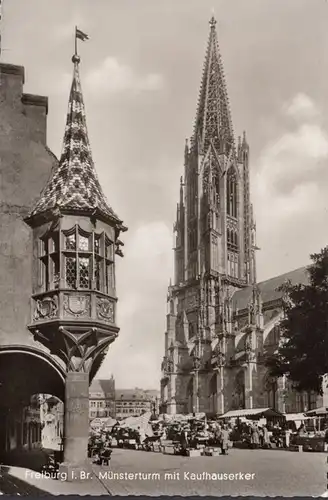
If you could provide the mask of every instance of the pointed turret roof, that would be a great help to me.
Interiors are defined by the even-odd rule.
[[[122,223],[109,205],[100,185],[93,161],[87,130],[85,109],[82,92],[79,71],[80,58],[75,54],[72,59],[74,66],[73,79],[70,92],[67,117],[61,157],[58,163],[54,166],[49,180],[39,199],[31,213],[29,218],[49,213],[54,209],[73,211],[89,212],[121,225]]]
[[[198,103],[193,140],[197,143],[200,152],[205,153],[211,143],[215,146],[218,152],[224,151],[228,154],[234,150],[234,136],[229,103],[223,67],[218,42],[215,19],[213,15],[210,21],[210,31],[206,54]]]

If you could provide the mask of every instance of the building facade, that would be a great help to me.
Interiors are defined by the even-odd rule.
[[[117,389],[116,392],[115,406],[116,410],[116,417],[118,420],[133,416],[139,416],[146,412],[150,412],[154,415],[158,415],[159,411],[159,391],[153,390],[146,390],[135,388],[137,389]]]
[[[282,316],[282,292],[277,289],[288,280],[294,283],[306,283],[308,278],[305,267],[261,283],[257,283],[256,266],[256,228],[250,196],[250,181],[249,146],[245,133],[235,141],[227,89],[217,37],[216,22],[212,17],[193,135],[186,143],[184,155],[184,173],[180,182],[180,196],[174,228],[175,238],[175,270],[174,283],[169,286],[167,300],[167,322],[161,384],[161,411],[170,413],[206,412],[210,414],[222,414],[229,410],[242,408],[273,407],[284,412],[303,411],[320,405],[321,400],[314,394],[300,394],[294,391],[285,378],[275,380],[269,377],[264,358],[276,349],[279,339],[279,322]]]
[[[80,57],[75,53],[73,57],[73,74],[61,156],[58,160],[47,146],[46,132],[48,105],[48,98],[23,93],[24,67],[0,63],[0,143],[1,161],[0,184],[1,200],[0,204],[1,236],[0,266],[2,279],[0,307],[2,316],[0,328],[0,452],[24,448],[24,425],[37,418],[37,411],[26,410],[33,394],[51,394],[64,401],[64,463],[60,465],[70,478],[76,477],[69,472],[77,470],[86,463],[89,428],[89,386],[111,344],[117,338],[119,330],[116,321],[117,299],[115,273],[117,256],[123,256],[120,234],[127,229],[110,205],[101,187],[93,161],[86,123],[86,115],[80,80]],[[32,442],[40,441],[40,429],[36,420]]]
[[[89,414],[90,420],[97,418],[108,418],[110,417],[115,418],[116,411],[115,410],[115,381],[113,376],[109,379],[95,379],[91,384],[89,390]]]

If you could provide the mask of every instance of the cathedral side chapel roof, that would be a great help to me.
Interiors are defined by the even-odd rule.
[[[66,125],[61,156],[58,164],[54,165],[48,182],[30,216],[34,216],[42,214],[56,208],[71,210],[95,212],[121,224],[120,220],[109,205],[100,185],[93,161],[86,123],[86,117],[79,72],[79,64],[80,60],[78,56],[73,56],[74,70],[69,100]]]
[[[276,289],[286,281],[289,280],[294,284],[309,284],[309,278],[307,270],[307,267],[302,267],[281,275],[274,277],[262,282],[258,283],[258,287],[260,291],[263,304],[276,300],[282,297],[283,292]],[[234,308],[240,310],[247,308],[252,296],[252,285],[244,289],[238,291],[233,296]]]

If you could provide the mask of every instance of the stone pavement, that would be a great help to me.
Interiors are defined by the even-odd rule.
[[[39,477],[35,471],[21,467],[11,466],[2,466],[2,475],[0,478],[0,487],[1,493],[8,494],[14,494],[39,496],[50,495],[70,495],[74,494],[83,495],[109,495],[105,485],[94,474],[90,481],[82,481],[70,482],[47,478],[43,477]]]
[[[111,462],[111,468],[95,467],[95,471],[112,495],[181,495],[185,496],[198,495],[220,496],[225,495],[286,496],[320,496],[326,491],[326,454],[320,453],[296,453],[277,450],[245,450],[235,449],[231,450],[228,456],[208,457],[182,457],[141,451],[114,449]],[[120,473],[121,477],[111,479],[111,473]],[[211,478],[205,476],[205,472],[213,474]],[[136,474],[136,477],[128,476],[129,473]],[[149,477],[146,476],[138,473],[149,473]],[[219,473],[227,475],[221,477]]]
[[[228,456],[190,458],[142,451],[114,449],[110,467],[94,466],[94,477],[89,481],[69,482],[39,477],[31,470],[18,467],[3,467],[3,472],[0,478],[0,489],[3,493],[38,496],[46,494],[55,495],[79,494],[84,495],[145,495],[154,496],[161,495],[180,495],[184,496],[199,495],[221,496],[225,495],[258,496],[322,496],[326,490],[326,453],[295,453],[276,450],[248,450],[232,449]]]

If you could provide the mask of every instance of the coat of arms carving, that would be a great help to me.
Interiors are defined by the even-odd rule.
[[[64,309],[67,314],[75,317],[79,317],[89,315],[90,311],[90,297],[86,295],[65,295],[64,300]]]
[[[46,297],[40,300],[36,300],[35,306],[34,319],[36,320],[49,319],[54,317],[57,316],[58,310],[58,299],[57,295],[52,297]]]
[[[114,322],[114,303],[111,301],[105,298],[97,298],[97,314],[100,319],[111,322]]]

